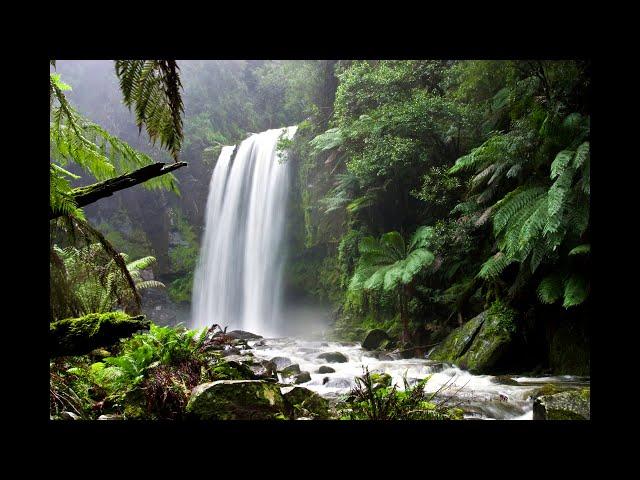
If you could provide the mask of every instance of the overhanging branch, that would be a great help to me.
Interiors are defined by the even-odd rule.
[[[139,184],[151,179],[165,174],[187,165],[187,162],[176,162],[171,164],[159,163],[155,163],[141,168],[130,173],[126,174],[101,182],[84,187],[74,189],[71,192],[78,207],[82,207],[92,203],[100,199],[113,195],[113,193]],[[62,212],[50,210],[49,219],[54,219],[62,215]]]

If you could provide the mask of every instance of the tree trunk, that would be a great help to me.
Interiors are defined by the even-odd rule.
[[[177,169],[187,165],[187,162],[177,162],[172,164],[158,163],[151,164],[129,173],[101,182],[84,187],[73,189],[71,192],[78,207],[82,207],[92,203],[100,199],[113,195],[114,192],[128,188],[144,182],[153,178],[158,177]],[[62,212],[50,210],[49,219],[51,220],[62,216]]]
[[[405,344],[409,343],[409,336],[408,315],[406,301],[406,295],[403,287],[400,291],[399,295],[400,307],[400,312],[403,331],[402,336],[402,342]]]

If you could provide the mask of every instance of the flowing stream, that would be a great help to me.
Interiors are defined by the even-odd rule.
[[[463,410],[465,419],[531,420],[533,408],[532,393],[542,385],[551,383],[568,387],[583,387],[589,385],[589,378],[575,376],[531,377],[511,376],[520,385],[506,385],[498,382],[504,378],[487,375],[475,375],[448,364],[420,358],[401,359],[394,354],[387,354],[385,359],[376,358],[377,354],[362,349],[359,343],[343,342],[312,341],[293,337],[283,337],[249,342],[255,357],[268,360],[277,357],[285,357],[298,364],[301,370],[311,373],[311,380],[301,385],[329,399],[337,399],[348,392],[355,384],[354,378],[363,374],[363,367],[367,366],[370,372],[388,373],[400,390],[404,387],[403,376],[411,385],[431,374],[424,391],[433,392],[441,388],[438,401],[446,401],[448,405],[457,406]],[[325,352],[340,352],[348,358],[348,363],[329,363],[317,356]],[[336,372],[320,374],[316,371],[322,365],[330,366]]]
[[[425,390],[433,392],[440,389],[441,398],[463,409],[467,419],[532,419],[533,401],[530,396],[537,386],[552,383],[578,387],[588,385],[588,378],[568,376],[537,378],[515,377],[507,384],[499,378],[486,375],[473,375],[454,366],[421,358],[403,359],[391,353],[383,356],[364,351],[358,343],[311,341],[312,334],[293,337],[277,337],[291,332],[293,323],[304,326],[303,315],[283,312],[281,301],[281,282],[284,253],[281,248],[290,178],[288,163],[283,162],[277,149],[278,140],[283,137],[291,140],[297,127],[288,127],[254,134],[242,142],[235,153],[235,146],[227,146],[222,149],[211,178],[202,248],[194,278],[192,310],[192,328],[201,328],[216,323],[232,330],[239,329],[270,337],[250,344],[256,357],[269,360],[277,356],[286,357],[311,374],[311,380],[302,385],[330,399],[336,399],[354,387],[354,377],[362,375],[364,365],[372,372],[387,372],[401,389],[405,378],[412,383],[431,375]],[[348,358],[347,362],[329,364],[336,372],[325,374],[317,373],[318,367],[328,364],[317,356],[325,352],[340,352]]]

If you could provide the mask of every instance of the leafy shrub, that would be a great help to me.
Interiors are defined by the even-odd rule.
[[[384,376],[377,374],[370,374],[367,366],[362,377],[355,377],[356,384],[345,401],[338,406],[341,419],[356,420],[449,420],[462,419],[462,410],[448,405],[448,398],[440,399],[436,398],[442,390],[429,394],[423,390],[431,376],[425,378],[412,387],[405,377],[404,382],[404,391],[398,391],[396,384],[390,387],[389,382],[384,382]]]

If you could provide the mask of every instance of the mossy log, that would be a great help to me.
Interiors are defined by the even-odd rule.
[[[69,318],[50,323],[50,333],[49,346],[50,358],[65,355],[82,355],[88,353],[97,348],[112,345],[121,338],[127,337],[139,330],[148,330],[150,326],[150,321],[145,319],[144,315],[131,317],[121,312],[111,312],[102,314],[94,313],[78,318]]]
[[[159,162],[148,165],[132,172],[84,187],[73,189],[71,193],[78,207],[82,207],[92,203],[100,199],[113,195],[114,192],[128,188],[165,174],[187,165],[187,162],[179,162],[168,164]],[[49,219],[55,219],[63,214],[59,211],[54,211],[50,209]]]

